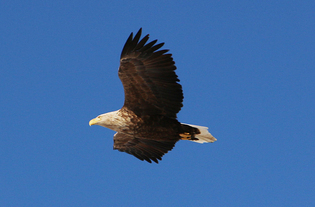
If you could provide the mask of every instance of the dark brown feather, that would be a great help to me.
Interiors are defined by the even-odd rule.
[[[122,152],[125,152],[135,156],[136,157],[141,160],[145,160],[150,163],[153,161],[157,163],[158,163],[158,160],[161,160],[162,156],[173,148],[176,142],[177,141],[160,141],[145,139],[135,138],[132,136],[127,134],[119,133],[119,132],[114,135],[114,149],[116,149]]]
[[[133,39],[133,32],[127,40],[122,51],[119,70],[119,76],[123,85],[125,93],[125,101],[124,106],[135,113],[139,117],[154,115],[163,115],[169,118],[175,119],[182,106],[183,96],[182,88],[175,73],[176,67],[171,54],[165,54],[169,50],[164,50],[156,51],[159,49],[165,44],[163,43],[156,44],[157,40],[152,41],[146,44],[149,38],[148,34],[140,41],[141,32],[141,28]]]

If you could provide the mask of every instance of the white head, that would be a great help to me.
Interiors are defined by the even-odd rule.
[[[98,125],[111,129],[115,131],[118,131],[122,124],[121,121],[122,121],[120,116],[118,115],[117,111],[112,111],[114,112],[110,112],[103,114],[102,114],[91,120],[90,120],[89,124],[90,126],[94,125]]]

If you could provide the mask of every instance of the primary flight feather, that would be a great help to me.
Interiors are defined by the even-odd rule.
[[[177,76],[175,72],[176,67],[171,54],[167,53],[169,50],[159,50],[165,43],[156,44],[157,40],[146,43],[150,39],[148,34],[140,40],[142,29],[140,29],[135,36],[131,33],[124,46],[121,54],[118,74],[124,88],[125,96],[125,101],[123,106],[120,110],[103,114],[90,121],[89,125],[99,125],[113,130],[117,132],[114,136],[114,149],[131,154],[141,160],[145,160],[149,162],[153,161],[157,163],[162,157],[166,153],[172,149],[177,141],[182,140],[188,140],[200,143],[217,141],[208,131],[206,127],[180,123],[177,119],[177,114],[183,105],[183,92]]]

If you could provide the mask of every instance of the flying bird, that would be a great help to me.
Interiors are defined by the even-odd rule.
[[[199,143],[212,142],[217,140],[208,131],[207,127],[181,123],[177,119],[177,113],[182,109],[183,95],[182,86],[178,83],[179,79],[175,72],[176,67],[171,54],[165,49],[159,50],[165,43],[161,43],[157,44],[157,39],[148,43],[149,38],[149,34],[141,39],[142,27],[135,36],[131,33],[124,46],[121,54],[118,75],[123,85],[125,96],[124,106],[119,110],[99,115],[95,119],[90,120],[89,125],[99,125],[108,128],[117,132],[114,136],[114,144],[113,148],[132,155],[143,161],[144,160],[150,163],[153,161],[157,163],[161,160],[162,156],[173,148],[176,142],[180,140],[188,140]]]

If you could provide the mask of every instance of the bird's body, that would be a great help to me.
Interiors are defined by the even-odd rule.
[[[118,74],[123,84],[125,93],[125,101],[124,105],[120,110],[103,114],[90,121],[90,125],[96,124],[113,130],[117,132],[114,136],[114,149],[129,153],[142,160],[158,162],[162,156],[174,147],[175,143],[181,139],[194,141],[200,143],[217,141],[208,131],[207,128],[193,125],[179,123],[176,115],[182,107],[183,95],[182,88],[175,72],[176,69],[175,64],[170,54],[166,54],[167,50],[157,50],[162,47],[164,43],[156,44],[157,40],[145,44],[149,38],[147,34],[141,41],[141,28],[134,38],[132,32],[129,37],[122,51],[119,70]]]
[[[105,127],[120,133],[127,134],[138,138],[145,139],[151,139],[153,136],[155,140],[177,141],[181,138],[179,134],[183,132],[181,129],[181,124],[175,119],[170,119],[164,116],[156,116],[145,118],[147,117],[139,117],[131,111],[125,108],[120,109],[120,110],[107,113],[102,115],[102,120],[98,124]]]

